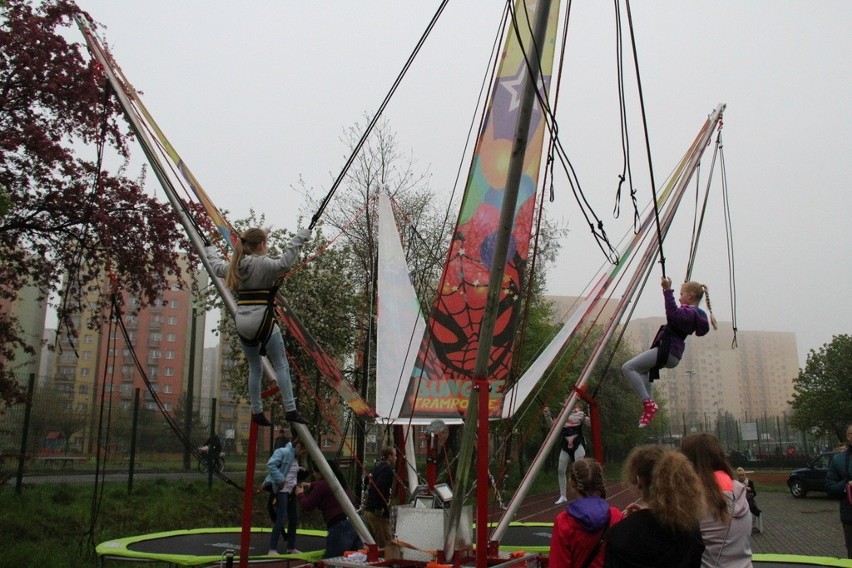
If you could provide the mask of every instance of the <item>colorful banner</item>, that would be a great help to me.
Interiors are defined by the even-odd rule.
[[[524,52],[535,53],[530,36],[530,22],[535,20],[534,9],[520,2],[516,8],[521,40],[516,36],[514,28],[510,27],[485,119],[481,128],[459,216],[433,311],[403,403],[403,413],[414,417],[455,418],[465,414],[480,340],[480,328],[484,314],[500,214],[506,189],[508,168],[517,130],[521,98],[528,73]],[[536,102],[530,125],[512,231],[499,298],[498,314],[491,347],[488,374],[491,385],[489,415],[499,417],[504,387],[511,367],[519,303],[528,253],[546,122]],[[541,56],[539,90],[545,94],[550,84],[559,4],[554,2],[549,15],[547,38]]]

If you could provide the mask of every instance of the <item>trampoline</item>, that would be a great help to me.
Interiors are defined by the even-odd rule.
[[[99,567],[113,561],[161,563],[171,567],[186,566],[206,566],[221,563],[228,551],[233,551],[236,558],[240,549],[241,527],[226,528],[208,528],[172,531],[110,540],[96,546]],[[297,545],[302,552],[296,555],[267,556],[271,528],[252,528],[250,543],[250,560],[252,564],[274,563],[279,566],[296,566],[322,559],[325,544],[326,531],[303,529],[297,530]]]
[[[171,567],[221,565],[227,551],[238,552],[241,532],[239,527],[227,528],[212,528],[172,531],[111,540],[100,544],[96,548],[99,566],[105,566],[107,562],[147,562],[164,564]],[[270,528],[252,528],[250,545],[251,557],[250,561],[252,565],[271,564],[278,566],[297,566],[311,563],[322,558],[325,544],[326,531],[302,529],[297,530],[297,544],[302,551],[299,555],[263,556],[268,546]],[[529,553],[548,554],[552,527],[552,523],[540,522],[511,523],[501,542],[501,551],[524,551]],[[759,568],[793,568],[807,566],[843,568],[852,568],[852,560],[836,558],[781,554],[754,554],[752,563]]]

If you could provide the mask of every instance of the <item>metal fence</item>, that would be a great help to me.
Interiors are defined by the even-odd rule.
[[[7,408],[0,416],[0,485],[14,485],[19,492],[22,482],[65,481],[85,481],[97,473],[111,476],[114,480],[126,479],[132,485],[133,475],[184,474],[189,477],[206,473],[211,465],[197,449],[205,444],[215,430],[212,424],[203,424],[196,409],[187,420],[186,412],[163,413],[157,408],[152,409],[140,407],[138,394],[128,403],[97,405],[87,410],[73,407],[72,398],[60,387],[53,385],[36,386],[32,376],[28,382],[26,402]],[[226,438],[222,456],[225,474],[245,471],[247,449],[244,444],[229,444]],[[272,432],[264,428],[259,435],[257,457],[261,472],[272,447]],[[214,398],[208,416],[216,416]]]
[[[123,475],[131,486],[135,474],[182,474],[189,476],[205,473],[210,465],[192,449],[203,445],[214,430],[212,425],[202,423],[197,408],[189,420],[180,408],[167,417],[158,409],[140,408],[138,393],[134,401],[108,405],[97,404],[87,411],[74,408],[68,393],[54,385],[36,386],[32,376],[28,385],[27,402],[8,408],[0,417],[0,485],[14,484],[19,491],[22,480],[33,481],[41,479],[85,481],[85,476],[100,473],[108,474],[118,481]],[[647,441],[678,447],[683,436],[696,431],[712,431],[730,453],[732,465],[754,468],[786,469],[801,466],[822,451],[834,449],[838,441],[790,428],[788,416],[761,416],[739,420],[728,414],[698,416],[694,414],[670,417],[652,424]],[[229,475],[245,471],[248,441],[223,439],[224,472]],[[262,472],[273,443],[271,430],[262,428],[257,450],[258,470]],[[607,461],[618,461],[630,448],[611,449]],[[216,417],[215,400],[208,415]]]

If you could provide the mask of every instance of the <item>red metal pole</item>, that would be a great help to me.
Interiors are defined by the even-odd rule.
[[[256,463],[257,444],[258,434],[258,426],[254,421],[250,422],[249,440],[244,487],[243,507],[239,565],[240,568],[247,568],[251,549],[250,543],[251,539],[253,500],[254,491],[253,487]]]
[[[478,397],[477,450],[476,527],[476,568],[488,568],[488,502],[489,488],[488,484],[489,430],[489,383],[487,378],[479,378],[474,380],[474,388],[478,389]],[[457,495],[453,498],[463,498],[463,495]]]

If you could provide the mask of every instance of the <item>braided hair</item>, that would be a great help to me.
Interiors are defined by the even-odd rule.
[[[584,497],[593,496],[598,496],[602,498],[606,498],[606,488],[602,474],[602,467],[596,460],[589,458],[584,458],[574,462],[571,469],[569,476],[572,485],[579,494]]]
[[[704,298],[706,303],[710,318],[710,322],[714,330],[718,330],[717,322],[713,313],[708,288],[705,284],[694,281],[687,281],[682,284],[684,289],[695,297],[698,304]]]

